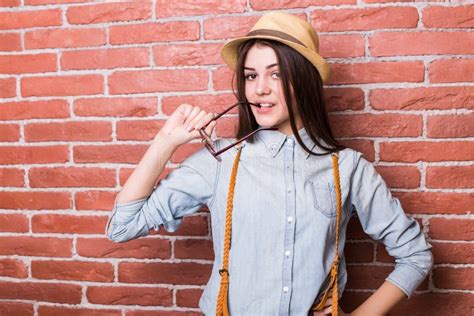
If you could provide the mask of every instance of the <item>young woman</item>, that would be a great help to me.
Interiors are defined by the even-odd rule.
[[[198,305],[205,315],[305,315],[346,315],[337,304],[348,280],[343,252],[349,219],[356,214],[364,231],[374,239],[383,242],[388,252],[396,261],[395,269],[387,277],[383,285],[350,315],[384,315],[404,297],[410,297],[432,268],[434,258],[417,222],[406,216],[398,200],[392,196],[384,181],[361,153],[343,146],[333,137],[323,99],[323,83],[329,79],[330,67],[319,54],[318,36],[309,23],[295,16],[277,12],[265,14],[246,36],[228,41],[221,51],[223,59],[235,71],[237,98],[240,102],[238,128],[235,139],[225,138],[212,142],[216,150],[231,148],[213,157],[205,147],[189,157],[156,186],[157,179],[172,154],[180,145],[202,137],[202,131],[211,134],[216,124],[216,116],[194,106],[183,104],[173,113],[159,132],[118,196],[107,227],[107,235],[112,241],[121,242],[147,235],[150,229],[164,228],[172,233],[179,227],[184,216],[194,213],[206,204],[210,211],[215,259],[211,276]]]

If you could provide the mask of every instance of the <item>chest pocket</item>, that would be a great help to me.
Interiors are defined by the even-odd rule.
[[[334,184],[328,183],[318,183],[311,181],[311,190],[312,194],[313,204],[316,210],[324,215],[329,218],[335,217],[337,216],[336,197],[335,188]]]

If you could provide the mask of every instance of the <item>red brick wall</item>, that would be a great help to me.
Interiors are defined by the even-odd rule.
[[[333,77],[326,87],[326,97],[337,137],[373,161],[409,214],[418,220],[433,246],[435,268],[413,297],[396,308],[392,315],[469,315],[474,305],[473,243],[474,167],[474,88],[473,33],[474,6],[460,3],[368,0],[276,1],[236,0],[166,1],[102,4],[76,0],[0,0],[0,192],[0,315],[199,315],[198,300],[210,273],[213,256],[209,227],[209,214],[205,209],[185,219],[182,229],[172,235],[165,232],[123,244],[112,243],[105,238],[104,227],[116,195],[168,115],[183,101],[217,112],[231,102],[230,74],[217,53],[226,38],[244,34],[265,10],[282,9],[306,17],[320,33],[321,53],[332,65]],[[378,287],[394,266],[382,244],[373,243],[361,230],[357,220],[352,220],[346,250],[349,278],[342,305],[349,312]],[[175,154],[166,173],[199,147],[198,142],[184,145]],[[217,126],[217,136],[231,136],[235,115]]]

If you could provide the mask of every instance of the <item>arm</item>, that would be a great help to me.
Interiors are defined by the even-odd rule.
[[[354,169],[351,180],[351,190],[350,197],[353,208],[357,213],[359,220],[364,231],[375,240],[379,240],[383,242],[389,254],[395,258],[395,268],[386,279],[385,283],[365,302],[352,314],[356,315],[363,312],[367,315],[382,315],[386,313],[405,297],[409,298],[426,277],[433,266],[433,256],[430,250],[432,246],[427,242],[416,220],[406,216],[398,199],[393,197],[382,177],[378,174],[372,164],[363,158],[361,154],[356,152],[354,158]]]
[[[201,136],[197,129],[211,119],[212,115],[189,105],[181,105],[171,116],[155,137],[152,143],[117,197],[110,217],[106,227],[106,234],[109,239],[116,242],[124,242],[138,237],[147,235],[152,228],[157,229],[162,225],[169,231],[175,231],[180,225],[182,216],[197,211],[202,204],[206,203],[212,194],[209,183],[198,169],[209,166],[204,159],[204,148],[187,159],[164,179],[163,178],[153,192],[154,186],[169,159],[178,146]],[[212,122],[205,131],[211,134],[216,122]],[[188,125],[192,129],[187,129]]]

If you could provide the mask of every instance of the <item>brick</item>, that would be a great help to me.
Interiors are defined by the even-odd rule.
[[[202,316],[202,313],[200,312],[180,311],[178,310],[156,311],[136,310],[129,310],[131,311],[127,311],[127,316]]]
[[[465,214],[471,210],[474,200],[474,195],[469,193],[439,192],[394,192],[394,195],[399,198],[403,207],[406,212],[416,214]]]
[[[183,91],[190,91],[207,90],[208,80],[209,82],[207,70],[195,69],[183,69],[181,70],[154,70],[132,71],[117,71],[111,74],[109,78],[109,92],[112,94],[135,93],[160,92]]]
[[[458,243],[436,242],[429,242],[433,245],[432,251],[434,256],[435,264],[444,264],[448,263],[455,264],[470,264],[474,263],[474,244],[470,243]]]
[[[163,120],[154,120],[136,120],[138,121],[131,120],[121,121],[117,122],[116,129],[116,134],[117,140],[153,140],[156,135],[167,121]]]
[[[115,198],[118,192],[107,191],[93,190],[89,190],[85,191],[77,192],[74,197],[75,201],[75,206],[76,210],[111,210],[114,204]]]
[[[427,133],[428,137],[433,138],[446,138],[450,137],[457,138],[471,137],[474,136],[474,114],[470,114],[450,115],[429,115],[427,118]],[[445,127],[449,126],[449,128]]]
[[[101,121],[72,121],[70,122],[62,122],[58,123],[54,122],[44,123],[33,123],[25,124],[25,141],[29,142],[42,141],[112,141],[112,126],[111,122]]]
[[[0,120],[19,120],[41,118],[66,118],[70,117],[69,108],[66,100],[56,100],[41,101],[29,101],[7,102],[0,104]]]
[[[129,241],[125,243],[119,243],[113,242],[105,238],[77,238],[77,252],[81,257],[104,258],[125,258],[148,259],[171,259],[171,243],[168,239],[154,238],[140,238]]]
[[[318,32],[368,30],[384,29],[397,28],[395,29],[406,28],[415,28],[418,23],[419,16],[416,8],[412,7],[380,7],[376,8],[352,9],[322,10],[315,10],[311,12],[310,17],[311,24]]]
[[[61,167],[47,168],[39,167],[37,168],[31,168],[29,172],[30,186],[33,187],[115,187],[116,183],[115,178],[115,169],[110,169],[87,167]]]
[[[11,237],[0,237],[0,254],[3,255],[36,256],[53,257],[70,257],[72,253],[71,249],[72,247],[72,239],[45,237],[15,236]],[[4,299],[6,297],[0,294]]]
[[[69,23],[72,24],[89,24],[111,22],[142,20],[150,19],[152,15],[152,3],[142,2],[125,2],[121,3],[95,3],[91,5],[81,6],[73,6],[68,8],[66,16]]]
[[[35,5],[54,4],[59,4],[76,3],[80,3],[87,2],[90,0],[24,0],[25,5]]]
[[[328,112],[340,111],[351,110],[355,111],[364,109],[364,92],[359,88],[329,88],[324,90],[324,98],[326,106]]]
[[[78,145],[73,148],[74,161],[77,163],[94,162],[98,162],[102,163],[106,162],[127,163],[137,164],[141,159],[150,145],[100,145],[96,146],[84,145]]]
[[[429,188],[463,188],[468,189],[474,187],[474,166],[428,166],[426,172],[426,186]]]
[[[158,1],[156,4],[156,8],[155,12],[157,17],[183,16],[192,15],[190,16],[201,15],[220,14],[241,13],[246,11],[246,0],[231,0],[227,1],[213,0],[204,1],[196,0],[188,0],[183,2],[179,1],[170,2],[164,1]]]
[[[200,143],[187,143],[180,146],[175,150],[170,159],[170,162],[175,163],[180,163],[183,161],[189,156],[203,148],[204,146],[202,142],[198,142]]]
[[[71,261],[49,261],[47,260],[41,261],[33,260],[31,264],[32,277],[38,279],[70,280],[98,282],[112,282],[114,279],[114,266],[110,263],[89,262]]]
[[[430,162],[449,161],[462,161],[474,159],[473,142],[452,142],[448,141],[438,142],[425,142],[413,141],[411,142],[386,142],[380,143],[380,159],[384,161],[411,162],[424,161]]]
[[[365,57],[365,41],[363,36],[358,34],[322,35],[318,34],[319,40],[319,51],[320,55],[324,58],[346,58]]]
[[[4,316],[33,316],[34,314],[33,304],[10,302],[9,302],[4,301],[0,302],[0,314]],[[2,5],[1,3],[0,6]]]
[[[88,117],[88,116],[134,117],[143,117],[155,115],[157,112],[158,102],[156,97],[122,97],[110,98],[104,97],[106,98],[87,98],[75,100],[73,106],[75,115]]]
[[[199,38],[200,26],[198,21],[174,21],[173,22],[159,23],[149,23],[111,26],[109,29],[110,44],[114,45],[127,44],[137,44],[161,42],[197,40]]]
[[[400,188],[411,189],[420,187],[421,176],[420,172],[418,168],[414,166],[377,166],[376,169],[380,174],[390,188]]]
[[[150,55],[149,48],[137,47],[133,47],[129,48],[102,49],[90,50],[66,51],[62,53],[61,60],[61,69],[66,70],[99,69],[110,69],[122,67],[145,67],[150,65],[149,56]]]
[[[468,59],[457,58],[455,59],[441,59],[432,61],[429,65],[428,74],[429,82],[434,83],[442,83],[463,82],[467,81],[470,82],[474,81],[474,76],[471,74],[474,73],[474,60]]]
[[[332,115],[330,118],[331,126],[336,137],[410,137],[421,136],[423,124],[422,123],[422,116],[418,115],[384,114],[346,114],[342,115]]]
[[[58,26],[62,24],[61,11],[60,9],[52,9],[50,10],[18,11],[0,12],[0,30],[20,29],[24,29],[36,27]]]
[[[119,282],[132,283],[159,283],[179,285],[203,285],[207,283],[212,269],[211,265],[194,263],[186,263],[119,263]]]
[[[233,71],[232,71],[227,67],[220,67],[212,72],[212,81],[213,89],[217,91],[224,90],[232,90],[232,81]]]
[[[425,71],[423,63],[418,61],[380,61],[382,62],[345,63],[337,63],[331,64],[333,74],[332,74],[328,84],[353,84],[376,83],[401,82],[422,82],[424,79],[424,71]]]
[[[2,0],[0,3],[0,7],[19,7],[20,5],[20,0]]]
[[[433,283],[436,288],[447,289],[451,289],[474,290],[474,279],[473,268],[463,268],[441,267],[436,267],[433,271]]]
[[[468,54],[474,50],[474,35],[469,32],[462,32],[456,31],[454,32],[378,32],[369,38],[369,48],[371,56],[394,56],[417,55],[439,55],[462,54]],[[403,46],[398,44],[403,42]]]
[[[5,142],[16,142],[20,140],[20,126],[17,124],[1,124],[0,127],[0,141]]]
[[[203,44],[185,44],[165,45],[153,46],[153,59],[156,66],[196,66],[220,64],[223,63],[219,53],[222,44],[218,43],[207,43]]]
[[[108,218],[107,216],[87,216],[83,215],[79,216],[71,215],[45,214],[38,215],[34,215],[31,220],[32,224],[32,231],[35,233],[55,233],[78,234],[103,234]]]
[[[434,218],[429,219],[429,235],[432,239],[447,240],[464,240],[469,241],[473,240],[474,236],[474,221],[467,219],[462,219]]]
[[[237,102],[237,101],[234,95],[229,93],[223,93],[225,94],[207,95],[209,94],[200,95],[178,96],[164,96],[162,100],[162,110],[165,115],[171,115],[178,107],[180,105],[184,103],[190,104],[198,107],[207,112],[221,113],[229,107]],[[238,114],[238,107],[236,107],[231,110],[225,115],[232,114]]]
[[[380,287],[384,282],[386,277],[390,274],[394,267],[385,266],[367,265],[347,265],[347,276],[348,274],[346,289],[376,289]]]
[[[0,208],[7,209],[27,209],[31,210],[50,209],[66,209],[70,208],[71,204],[70,194],[67,192],[42,192],[38,191],[30,192],[16,192],[0,191]]]
[[[445,6],[428,6],[424,8],[422,12],[423,18],[423,23],[426,28],[470,28],[474,27],[474,23],[471,16],[474,16],[474,5],[460,5],[458,6],[447,7]]]
[[[246,34],[252,27],[256,23],[260,16],[227,16],[223,17],[212,17],[204,20],[203,24],[204,32],[204,39],[219,39],[232,38],[242,36]]]
[[[349,263],[369,263],[374,261],[374,246],[372,242],[351,242],[346,244],[344,248],[344,253],[348,264]]]
[[[95,309],[87,308],[78,308],[74,307],[74,308],[58,306],[54,306],[40,305],[38,309],[38,316],[61,316],[65,315],[82,316],[121,316],[122,314],[120,310]]]
[[[25,32],[24,39],[26,49],[57,48],[71,48],[84,47],[101,46],[106,44],[106,37],[105,30],[100,28],[71,28],[69,29],[41,29]]]
[[[16,278],[27,278],[28,276],[28,271],[27,267],[23,261],[14,259],[0,259],[0,276]],[[0,311],[1,313],[1,309],[0,307]]]
[[[435,110],[458,109],[463,108],[470,109],[474,109],[474,88],[470,87],[422,87],[424,88],[382,89],[374,89],[369,94],[369,98],[371,107],[378,110]]]
[[[16,95],[16,79],[14,78],[0,78],[0,98],[6,98],[15,97]],[[2,112],[1,110],[0,113]]]
[[[57,71],[57,58],[56,54],[50,53],[42,53],[38,54],[33,54],[11,55],[0,55],[0,74],[16,74],[33,73],[52,72]]]
[[[369,161],[374,161],[375,159],[375,155],[374,142],[370,140],[362,139],[343,139],[345,140],[340,140],[340,141],[343,145],[353,149],[362,153],[364,158],[368,160]]]
[[[25,282],[21,283],[15,282],[0,282],[0,296],[4,299],[15,299],[39,301],[58,303],[80,304],[81,300],[81,286],[74,284],[52,283],[45,283]]]
[[[21,46],[21,39],[20,34],[16,33],[0,33],[0,51],[8,52],[19,51],[22,49]]]
[[[117,305],[129,305],[152,306],[171,306],[173,297],[172,290],[167,288],[153,287],[142,287],[122,286],[118,287],[90,286],[87,289],[86,295],[89,302],[94,304]]]
[[[262,1],[254,0],[250,0],[250,6],[255,10],[264,10],[271,9],[269,10],[279,9],[302,8],[306,8],[310,6],[337,5],[340,4],[356,4],[356,0],[294,0],[290,1],[272,0]]]
[[[24,233],[29,231],[29,221],[27,217],[25,215],[21,214],[0,214],[0,232],[11,232]]]
[[[23,77],[21,80],[21,92],[23,97],[32,96],[66,96],[85,95],[100,94],[104,92],[104,79],[102,75],[91,74],[89,75],[79,75],[57,76],[29,77]]]
[[[177,306],[184,307],[198,308],[199,306],[199,302],[201,295],[202,297],[203,290],[199,289],[178,289],[176,293],[176,302]]]
[[[211,240],[203,239],[187,239],[185,240],[176,240],[174,244],[174,250],[176,258],[185,259],[193,259],[214,260],[213,244]]]

